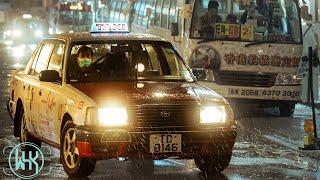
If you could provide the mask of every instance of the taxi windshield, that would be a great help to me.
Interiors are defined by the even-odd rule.
[[[195,0],[195,6],[192,19],[191,38],[195,38],[211,40],[222,40],[245,41],[253,42],[260,41],[265,42],[288,43],[301,43],[301,28],[297,3],[293,0],[274,0],[270,1],[264,0],[231,0],[231,4],[226,0]]]
[[[80,43],[72,46],[68,63],[67,78],[68,82],[73,83],[92,83],[108,81],[120,81],[143,80],[157,80],[164,81],[162,80],[175,81],[193,81],[191,74],[180,57],[173,48],[171,44],[164,42],[148,42],[144,43],[140,41],[129,41],[131,43],[118,41],[117,42],[101,43]]]

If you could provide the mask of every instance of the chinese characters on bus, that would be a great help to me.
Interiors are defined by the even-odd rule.
[[[277,55],[270,56],[268,55],[260,55],[252,54],[248,55],[242,54],[227,53],[226,55],[225,53],[224,59],[227,65],[235,65],[233,64],[242,65],[256,65],[265,66],[284,67],[298,67],[300,62],[300,58],[296,57],[289,57],[287,56],[281,57]]]

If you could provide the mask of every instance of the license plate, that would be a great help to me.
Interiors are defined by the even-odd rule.
[[[150,153],[164,153],[177,152],[181,152],[181,134],[152,134],[154,135],[150,135]]]

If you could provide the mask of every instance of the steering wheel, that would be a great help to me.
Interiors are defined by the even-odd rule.
[[[101,61],[102,63],[103,61],[105,58],[105,56],[106,58],[108,54],[106,53],[107,54],[103,55],[100,57],[95,61],[91,64],[91,67],[95,67],[96,68],[99,63],[100,65]]]
[[[103,79],[103,73],[97,69],[91,69],[91,68],[87,70],[79,73],[78,76],[78,80],[81,82],[89,82],[87,81],[91,82],[93,81],[94,82],[99,81]]]

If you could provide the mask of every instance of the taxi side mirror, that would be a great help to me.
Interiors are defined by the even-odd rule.
[[[200,68],[194,68],[193,67],[192,72],[198,81],[214,81],[214,76],[213,71],[212,69]]]
[[[55,70],[43,70],[45,71],[41,71],[39,76],[39,80],[45,82],[58,82],[60,81],[60,77],[59,73]]]
[[[202,81],[205,80],[206,76],[206,73],[204,69],[202,68],[194,68],[193,67],[192,72],[198,81]]]

